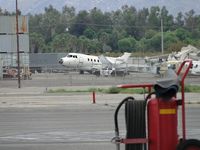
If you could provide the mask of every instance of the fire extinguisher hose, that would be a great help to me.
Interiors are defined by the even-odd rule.
[[[115,111],[114,117],[115,129],[115,136],[112,140],[116,145],[116,149],[119,150],[120,148],[120,139],[119,135],[118,118],[118,113],[122,105],[125,104],[125,119],[127,131],[127,139],[130,138],[145,138],[146,136],[146,104],[151,95],[155,94],[155,92],[151,92],[145,99],[146,100],[137,101],[132,97],[128,97],[122,100],[117,107]],[[143,146],[142,144],[127,144],[126,146],[126,150],[142,150]],[[146,149],[146,145],[144,145],[144,150]]]
[[[146,136],[146,100],[140,100],[138,101],[127,101],[125,105],[125,119],[127,132],[126,137],[127,139],[140,138],[145,138]],[[127,150],[142,150],[146,148],[146,145],[140,144],[127,144],[125,148]]]
[[[128,97],[124,99],[120,102],[115,111],[114,117],[115,129],[115,137],[112,139],[115,140],[116,146],[116,150],[120,150],[120,139],[119,134],[118,119],[118,113],[122,105],[128,101],[132,101],[135,99],[132,97]]]

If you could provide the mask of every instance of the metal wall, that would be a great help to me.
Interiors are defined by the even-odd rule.
[[[59,59],[62,57],[66,56],[66,53],[30,53],[29,56],[29,66],[32,70],[34,72],[33,70],[42,71],[46,72],[46,71],[50,72],[54,70],[61,70],[59,71],[64,70],[68,68],[64,67],[58,63]]]
[[[6,34],[16,34],[16,17],[14,16],[0,16],[0,33],[3,34],[3,33]],[[18,19],[19,33],[29,33],[28,24],[28,16],[19,16]]]
[[[17,50],[16,35],[0,35],[0,53],[4,52],[5,53],[13,53],[15,52],[16,54]],[[20,34],[19,37],[19,51],[25,52],[29,52],[29,35],[27,34]]]
[[[3,79],[3,61],[0,57],[0,79]]]
[[[51,66],[49,65],[53,66],[57,65],[61,66],[60,65],[58,62],[60,58],[66,56],[66,53],[31,53],[29,54],[30,58],[30,67],[33,66],[48,66],[46,65]]]
[[[17,48],[16,27],[16,20],[15,16],[0,16],[0,53],[15,53],[17,52]],[[18,23],[19,21],[19,51],[28,52],[29,52],[29,39],[28,22],[28,17],[26,16],[19,16]]]
[[[17,53],[2,53],[4,54],[0,54],[0,60],[2,60],[3,64],[3,66],[17,67]],[[20,53],[20,65],[21,67],[25,66],[29,66],[29,54],[27,53]]]

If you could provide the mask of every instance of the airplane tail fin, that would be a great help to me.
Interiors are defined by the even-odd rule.
[[[125,52],[122,56],[117,58],[117,59],[122,61],[127,62],[129,57],[131,56],[131,53]]]

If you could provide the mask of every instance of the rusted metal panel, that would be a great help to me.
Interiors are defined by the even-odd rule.
[[[0,16],[0,34],[16,34],[16,17],[14,16]],[[19,33],[29,33],[28,22],[28,16],[19,16],[18,19]]]
[[[17,46],[16,35],[0,35],[0,52],[3,53],[1,52],[12,53],[17,52]],[[29,35],[27,34],[20,34],[19,37],[19,51],[25,52],[29,52]]]

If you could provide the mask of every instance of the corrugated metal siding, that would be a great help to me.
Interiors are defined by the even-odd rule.
[[[0,35],[0,52],[6,52],[8,53],[17,52],[17,46],[16,39],[16,35]],[[29,52],[29,35],[27,34],[20,34],[19,37],[19,50],[25,52]]]
[[[0,61],[2,58],[3,62],[3,66],[8,66],[17,67],[17,53],[6,53],[4,54],[0,54]],[[20,66],[29,66],[29,54],[27,53],[20,53]]]
[[[29,56],[30,60],[30,67],[40,67],[49,66],[60,67],[63,66],[58,63],[58,62],[60,58],[66,56],[66,53],[36,53],[38,54],[33,53],[29,55],[30,57]]]
[[[0,34],[4,33],[7,34],[16,34],[16,17],[14,16],[0,16]],[[22,33],[29,33],[28,22],[28,16],[19,16],[18,19],[19,32]]]
[[[3,61],[0,57],[0,79],[3,79]]]

